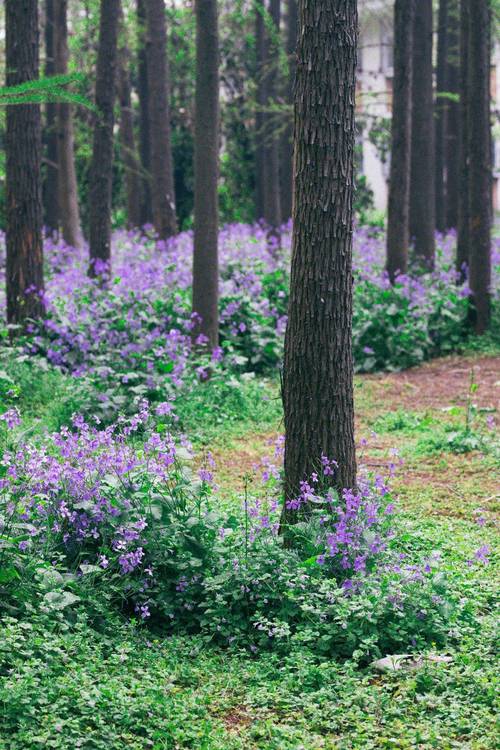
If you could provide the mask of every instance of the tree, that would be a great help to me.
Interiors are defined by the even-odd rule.
[[[196,84],[195,107],[195,157],[193,287],[192,311],[202,318],[194,331],[194,335],[203,334],[213,349],[218,343],[219,330],[218,315],[218,185],[219,163],[219,49],[217,0],[196,0]]]
[[[469,187],[469,278],[474,326],[478,334],[484,333],[488,327],[490,318],[491,250],[491,200],[492,180],[490,114],[490,18],[491,10],[489,0],[468,0],[470,14],[468,68],[468,165]]]
[[[415,254],[423,266],[429,269],[434,267],[435,247],[435,217],[434,142],[433,72],[432,61],[432,41],[433,25],[432,0],[419,0],[414,17],[413,62],[412,114],[412,142],[410,188],[410,233],[414,239]]]
[[[120,12],[120,0],[101,0],[99,38],[96,75],[95,103],[98,111],[95,116],[93,150],[90,177],[89,241],[90,249],[90,275],[95,274],[98,261],[109,265],[111,258],[111,202],[113,151],[114,107],[116,84],[118,28]]]
[[[280,138],[275,117],[271,110],[277,96],[277,86],[279,66],[279,33],[281,6],[281,0],[257,0],[256,7],[257,88],[256,138],[257,136],[256,154],[257,218],[263,218],[270,227],[277,228],[281,223],[280,186]]]
[[[57,106],[57,152],[58,174],[58,199],[59,211],[63,240],[72,247],[79,247],[82,243],[82,235],[78,202],[78,191],[74,157],[74,136],[71,104],[67,102],[59,102]],[[68,0],[54,0],[55,36],[55,73],[62,75],[67,74],[69,57],[67,16]]]
[[[356,466],[354,434],[352,336],[352,235],[355,127],[354,117],[357,40],[357,0],[300,0],[295,103],[294,169],[295,173],[292,259],[289,316],[285,340],[283,395],[286,440],[285,449],[285,505],[281,521],[286,525],[294,520],[295,514],[287,503],[299,495],[301,482],[319,469],[322,454],[338,462],[338,471],[328,479],[339,489],[355,487],[356,483]]]
[[[460,118],[459,141],[459,158],[460,162],[459,179],[457,245],[456,267],[462,281],[466,278],[466,269],[469,263],[469,180],[468,125],[469,95],[468,86],[469,64],[469,5],[468,0],[461,0],[460,27]]]
[[[448,45],[449,41],[448,24],[448,0],[440,0],[439,5],[438,28],[438,35],[436,95],[435,148],[435,188],[436,210],[436,226],[439,231],[444,232],[446,228],[446,176],[445,169],[448,109],[446,96],[448,91]]]
[[[126,29],[122,28],[123,34],[119,52],[119,83],[120,115],[120,138],[126,195],[126,204],[127,226],[132,229],[141,225],[140,176],[140,170],[136,151],[134,131],[133,113],[131,97],[130,64],[130,53],[126,41]]]
[[[281,162],[281,211],[283,220],[289,219],[292,214],[293,176],[293,136],[292,117],[284,129],[282,139]],[[285,101],[292,106],[295,75],[295,53],[297,41],[297,0],[288,0],[286,49],[288,61],[288,74],[286,84]]]
[[[459,146],[460,112],[459,96],[460,68],[460,0],[449,0],[448,23],[448,36],[447,85],[449,98],[447,104],[445,168],[446,176],[446,228],[456,228],[458,224],[459,176],[460,163],[459,158],[460,151]]]
[[[169,86],[166,27],[164,0],[147,0],[145,5],[147,34],[146,41],[151,157],[151,173],[152,177],[151,190],[153,221],[156,230],[160,238],[165,239],[177,233],[177,226],[173,172],[169,99]]]
[[[59,227],[58,180],[57,122],[57,102],[46,102],[46,123],[44,136],[45,146],[45,179],[43,188],[44,210],[44,224],[50,233],[56,233]],[[55,29],[56,25],[55,12],[55,7],[56,0],[46,0],[45,5],[45,74],[48,78],[56,73],[55,57]]]
[[[149,110],[149,96],[146,47],[146,19],[145,0],[137,0],[138,53],[138,83],[137,87],[139,102],[139,147],[141,166],[141,217],[139,222],[143,225],[153,221],[151,194],[151,156]]]
[[[44,287],[43,268],[41,164],[41,118],[39,104],[24,104],[7,108],[6,119],[6,270],[7,322],[12,325],[23,325],[27,318],[39,318],[43,312],[42,292]],[[6,0],[5,8],[6,44],[6,86],[15,86],[28,81],[36,81],[39,74],[39,49],[38,4],[36,0]]]
[[[388,210],[387,247],[387,268],[392,284],[398,273],[406,273],[408,264],[410,176],[411,149],[412,77],[413,49],[413,20],[415,9],[414,0],[396,0],[394,12],[394,70],[392,120],[391,136],[392,140]]]

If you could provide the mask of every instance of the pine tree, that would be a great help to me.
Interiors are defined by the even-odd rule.
[[[165,239],[177,233],[176,209],[173,172],[169,96],[169,82],[166,23],[164,0],[146,0],[146,44],[149,110],[149,124],[151,155],[151,181],[153,223],[160,238]]]
[[[295,174],[292,259],[289,316],[285,342],[283,393],[286,441],[285,452],[285,503],[282,518],[283,525],[294,521],[296,515],[287,503],[298,496],[301,482],[319,469],[322,454],[338,462],[338,471],[330,479],[337,488],[354,487],[356,483],[356,466],[354,436],[352,339],[352,237],[355,127],[354,116],[358,19],[356,0],[300,0],[295,101]]]
[[[27,319],[40,317],[43,313],[42,293],[44,288],[43,269],[41,157],[41,119],[39,103],[8,106],[6,117],[6,274],[7,322],[14,326],[23,326]],[[39,36],[37,0],[6,0],[5,9],[6,44],[6,86],[18,86],[30,81],[36,81],[39,74]]]
[[[396,0],[394,14],[394,78],[393,85],[392,138],[388,212],[387,247],[387,269],[392,283],[398,273],[406,273],[408,265],[410,169],[411,161],[412,70],[413,58],[413,20],[415,9],[414,0]]]
[[[195,168],[194,223],[193,292],[192,310],[201,318],[193,333],[195,338],[200,334],[204,335],[213,349],[218,343],[219,332],[218,313],[218,185],[219,163],[219,49],[217,0],[196,0],[196,90],[195,113]]]
[[[146,21],[145,0],[137,0],[138,55],[138,80],[139,116],[139,148],[141,167],[141,215],[140,222],[143,226],[153,222],[151,192],[151,155],[149,109],[149,93],[147,67],[146,42]]]
[[[432,46],[433,38],[433,23],[432,0],[418,0],[414,17],[412,109],[412,142],[410,188],[410,233],[414,241],[415,256],[424,267],[430,269],[434,267],[435,253],[435,227],[434,128]]]
[[[45,154],[45,178],[43,188],[44,214],[44,222],[47,229],[50,233],[57,233],[59,228],[58,177],[57,124],[57,102],[48,102],[45,106],[45,127],[44,132]],[[45,0],[45,73],[46,77],[52,76],[56,73],[55,56],[55,43],[56,21],[55,7],[56,0]]]
[[[280,178],[281,182],[281,208],[282,218],[287,221],[292,215],[293,179],[293,126],[292,119],[290,116],[289,121],[284,129],[282,138]],[[295,75],[295,53],[297,41],[297,0],[288,0],[286,48],[288,61],[288,74],[285,92],[285,101],[292,106]]]
[[[117,48],[120,11],[120,0],[101,0],[99,38],[96,77],[95,103],[97,108],[95,119],[92,161],[90,175],[89,241],[90,251],[90,275],[101,270],[100,263],[109,265],[111,258],[111,204],[113,149],[114,108],[117,72]]]
[[[125,28],[123,28],[119,52],[119,82],[118,86],[120,105],[120,139],[126,194],[126,206],[127,226],[131,229],[141,226],[140,169],[136,150],[134,130],[134,123],[131,93],[130,66],[130,52],[127,45]]]

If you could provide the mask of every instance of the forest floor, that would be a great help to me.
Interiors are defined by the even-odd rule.
[[[0,701],[19,700],[24,706],[15,736],[0,738],[0,750],[59,748],[161,750],[356,750],[363,748],[396,748],[486,750],[496,748],[494,631],[495,556],[487,567],[467,568],[467,562],[481,544],[495,545],[494,517],[498,510],[498,456],[491,419],[498,418],[500,386],[500,357],[478,356],[439,359],[406,372],[356,377],[357,436],[369,439],[360,461],[371,466],[385,463],[395,447],[403,460],[394,484],[406,530],[423,550],[440,550],[448,568],[463,576],[463,595],[479,590],[483,609],[480,629],[446,652],[453,658],[450,664],[430,664],[418,670],[382,675],[351,662],[337,663],[301,651],[257,657],[211,649],[195,637],[164,638],[135,631],[127,625],[119,628],[113,641],[76,630],[53,633],[48,653],[30,652],[19,631],[3,632],[4,648],[17,648],[21,656]],[[227,430],[223,424],[208,433],[199,432],[199,443],[209,444],[216,457],[220,502],[240,503],[245,480],[261,457],[271,452],[270,444],[282,430],[277,384],[266,380],[262,388],[269,407],[265,415],[260,405]],[[480,506],[487,523],[478,527],[474,511]],[[65,728],[71,726],[72,745],[65,744]]]

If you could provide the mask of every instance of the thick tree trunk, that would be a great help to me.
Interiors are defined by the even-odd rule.
[[[140,169],[136,151],[134,132],[133,113],[131,97],[131,87],[129,67],[130,63],[130,54],[125,42],[120,49],[119,72],[120,122],[120,139],[126,191],[126,200],[127,226],[132,229],[141,225],[140,176]]]
[[[141,225],[153,223],[151,192],[151,158],[149,112],[149,94],[147,68],[146,41],[146,21],[145,0],[137,0],[137,18],[139,33],[138,66],[139,126],[139,147],[141,166],[141,217],[140,221]]]
[[[491,8],[489,0],[468,0],[471,22],[469,26],[468,129],[469,173],[469,231],[470,253],[470,282],[473,317],[475,329],[478,334],[484,333],[488,327],[490,319],[491,251],[491,200],[492,180],[490,116],[490,19]]]
[[[324,477],[339,489],[356,486],[356,466],[354,436],[352,339],[352,233],[355,127],[354,117],[357,38],[357,0],[300,0],[295,112],[294,163],[295,169],[293,241],[289,317],[285,341],[283,392],[286,440],[285,455],[285,505],[281,521],[285,525],[295,520],[296,513],[288,504],[300,495],[300,483],[320,468],[322,454],[339,462],[335,475]]]
[[[160,238],[165,239],[177,233],[177,226],[171,142],[171,133],[169,99],[169,84],[167,54],[167,38],[164,0],[147,0],[146,5],[147,36],[146,43],[148,86],[149,92],[149,108],[152,186],[152,209],[154,226]]]
[[[281,208],[282,218],[287,221],[292,215],[293,189],[293,124],[291,115],[288,123],[283,132],[281,152]],[[297,0],[288,0],[287,29],[287,41],[286,46],[289,70],[288,78],[286,83],[285,98],[286,103],[292,105],[295,74],[295,54],[297,42]]]
[[[66,103],[58,103],[57,108],[57,145],[59,172],[58,188],[59,192],[59,208],[63,239],[69,245],[76,248],[81,246],[83,240],[82,235],[78,202],[78,192],[74,156],[74,137],[71,105]],[[67,18],[68,0],[54,0],[55,6],[56,36],[56,74],[67,74],[69,56]]]
[[[449,0],[448,23],[449,32],[448,47],[448,57],[447,80],[448,91],[456,99],[450,98],[447,107],[445,168],[446,174],[446,228],[456,228],[458,224],[459,176],[460,164],[459,132],[460,126],[460,106],[458,102],[460,87],[460,0]]]
[[[41,295],[44,287],[43,270],[41,160],[41,118],[39,104],[7,106],[6,121],[6,267],[7,321],[10,325],[23,325],[27,318],[39,318],[43,313],[43,303]],[[36,80],[39,74],[39,48],[38,5],[37,0],[5,0],[6,49],[6,82],[8,86]]]
[[[412,95],[413,21],[415,9],[414,0],[396,0],[394,14],[394,77],[393,86],[392,139],[389,192],[387,242],[387,271],[393,284],[397,273],[406,273],[408,266],[410,169],[411,161],[411,127]]]
[[[458,214],[456,268],[460,275],[462,282],[468,273],[467,269],[469,264],[469,184],[468,121],[469,98],[468,83],[469,55],[469,5],[468,0],[461,0],[460,33],[460,120],[459,139],[459,160],[460,164],[459,173]]]
[[[95,103],[98,111],[95,118],[93,150],[90,178],[89,241],[90,249],[90,274],[93,275],[102,268],[101,263],[109,265],[111,258],[111,204],[113,153],[114,105],[116,86],[117,56],[117,48],[120,6],[120,0],[101,0],[99,42],[97,62]]]
[[[44,135],[45,147],[45,178],[43,187],[44,219],[46,229],[51,233],[56,233],[59,227],[58,180],[57,126],[57,104],[49,101],[46,105],[46,123]],[[55,0],[45,0],[45,52],[46,56],[45,73],[47,77],[54,75],[56,71],[55,62]]]
[[[195,110],[195,145],[194,232],[193,281],[192,309],[201,319],[194,331],[195,339],[200,333],[206,337],[211,348],[217,347],[219,334],[218,307],[218,185],[219,163],[219,48],[217,0],[196,0],[196,87]]]
[[[438,42],[437,61],[435,123],[435,188],[436,210],[436,228],[443,233],[446,228],[446,201],[447,197],[445,164],[446,158],[446,147],[448,112],[448,101],[445,95],[449,92],[448,83],[448,45],[449,41],[448,16],[448,0],[440,0],[438,22]]]
[[[433,97],[432,34],[433,25],[432,0],[419,0],[414,19],[412,114],[412,144],[410,190],[410,232],[413,238],[416,257],[424,267],[430,269],[434,267],[435,249],[435,203],[434,156],[434,114]]]

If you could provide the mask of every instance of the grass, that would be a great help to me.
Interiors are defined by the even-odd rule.
[[[0,624],[0,750],[38,750],[42,748],[97,750],[184,750],[356,750],[367,748],[491,750],[498,746],[495,725],[495,685],[499,668],[495,660],[495,558],[488,568],[467,566],[478,545],[495,543],[494,514],[498,509],[494,476],[495,452],[482,449],[461,453],[438,442],[429,448],[429,436],[446,436],[463,424],[469,363],[461,360],[464,387],[446,396],[448,385],[420,400],[418,386],[421,372],[356,379],[358,434],[379,433],[369,442],[364,461],[380,462],[394,444],[406,460],[396,481],[406,538],[416,549],[441,552],[446,570],[453,573],[456,588],[481,614],[479,631],[466,630],[458,646],[447,651],[454,658],[450,665],[428,665],[416,671],[382,675],[351,662],[339,663],[314,656],[305,650],[261,657],[210,648],[196,637],[166,638],[109,615],[92,627],[82,611],[69,623],[61,617],[35,615],[29,623],[6,618]],[[220,494],[228,504],[238,502],[244,479],[258,457],[270,451],[265,442],[282,430],[278,383],[249,379],[240,383],[211,382],[177,403],[181,426],[200,445],[209,446],[218,457]],[[6,373],[18,390],[19,405],[34,431],[59,427],[79,405],[80,394],[70,379],[23,362],[10,365]],[[489,523],[480,529],[474,521],[474,509],[484,506]],[[490,400],[489,386],[479,382],[478,402]]]

